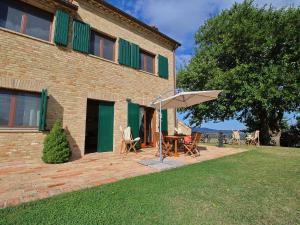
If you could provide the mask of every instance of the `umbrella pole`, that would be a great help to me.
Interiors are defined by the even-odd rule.
[[[162,131],[161,127],[162,123],[161,118],[162,120],[161,109],[161,103],[162,99],[160,96],[159,102],[160,100],[159,115],[159,135],[160,133],[159,137],[160,135],[159,139],[160,137],[159,144],[160,158],[160,162],[163,163],[163,159],[162,148]]]

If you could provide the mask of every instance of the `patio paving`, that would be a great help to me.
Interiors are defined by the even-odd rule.
[[[16,160],[18,159],[5,160],[0,158],[0,208],[19,204],[25,202],[45,198],[65,192],[69,192],[95,186],[118,181],[122,179],[160,171],[166,168],[146,166],[140,163],[155,159],[156,149],[144,149],[138,153],[129,153],[127,156],[116,153],[94,153],[86,155],[81,159],[63,164],[45,164],[39,160]],[[176,167],[217,158],[242,152],[247,150],[238,148],[219,148],[212,146],[205,146],[201,152],[201,156],[194,158],[182,154],[178,157],[169,157],[169,165]]]

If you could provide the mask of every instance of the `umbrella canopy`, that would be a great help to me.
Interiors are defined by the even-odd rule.
[[[161,116],[161,111],[162,109],[175,108],[182,108],[187,107],[205,102],[216,99],[221,91],[222,90],[213,90],[209,91],[200,91],[186,92],[182,92],[170,97],[164,99],[160,99],[152,104],[151,103],[151,107],[154,107],[159,110],[159,129],[160,137],[159,144],[160,158],[160,162],[163,163],[162,146],[162,140],[161,127],[162,123]]]
[[[170,97],[161,100],[161,109],[174,108],[183,108],[198,104],[212,100],[216,99],[221,91],[222,90],[213,90],[209,91],[200,91],[186,92],[182,92]],[[159,108],[160,106],[160,101],[156,101],[156,102],[152,104],[152,107]]]

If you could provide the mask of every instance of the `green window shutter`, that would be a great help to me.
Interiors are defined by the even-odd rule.
[[[124,65],[125,63],[124,57],[125,59],[124,53],[125,55],[124,44],[125,40],[124,40],[120,38],[119,41],[118,57],[118,61],[120,65],[121,64]]]
[[[69,14],[61,10],[57,10],[56,13],[55,27],[54,42],[59,45],[67,46],[68,42],[69,23]]]
[[[135,69],[139,69],[140,65],[140,55],[139,57],[140,51],[139,46],[133,43],[131,43],[125,40],[120,38],[119,41],[119,60],[118,58],[119,64],[134,68]]]
[[[139,105],[131,102],[128,102],[128,126],[132,127],[131,128],[131,130],[133,137],[133,138],[137,138],[139,135]]]
[[[139,69],[140,67],[140,51],[139,46],[133,43],[131,43],[131,67],[135,69]]]
[[[88,24],[78,21],[75,20],[73,24],[73,49],[80,52],[84,53],[88,53],[89,52],[90,34],[90,27]]]
[[[113,151],[113,146],[114,116],[114,103],[110,102],[102,102],[100,103],[99,104],[99,109],[98,130],[98,139],[97,150],[98,152],[102,152]]]
[[[125,57],[126,61],[125,60],[126,64],[126,65],[130,67],[131,65],[131,43],[127,41],[126,42],[125,44],[126,48],[126,59]]]
[[[165,132],[168,132],[168,114],[166,109],[163,109],[162,112],[162,128],[161,130]]]
[[[40,106],[40,110],[39,127],[39,131],[44,131],[46,128],[46,122],[47,106],[48,94],[47,89],[43,89],[41,95]]]
[[[119,60],[118,58],[119,64],[131,67],[131,46],[130,42],[129,42],[125,40],[120,38],[119,41]]]
[[[140,109],[139,105],[134,103],[128,102],[128,126],[131,127],[131,130],[133,138],[135,138],[139,137],[139,113]],[[136,145],[136,149],[140,149],[141,148],[140,143],[137,143]]]
[[[168,66],[168,58],[167,58],[163,56],[159,55],[158,58],[158,71],[159,77],[163,78],[168,79],[168,73],[169,75]]]

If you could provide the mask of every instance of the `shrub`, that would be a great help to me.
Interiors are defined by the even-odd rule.
[[[286,147],[299,147],[300,145],[300,130],[295,129],[295,127],[291,127],[291,129],[286,131],[282,133],[280,141],[280,145]]]
[[[56,121],[53,127],[50,132],[45,139],[44,142],[43,154],[42,159],[45,163],[63,163],[68,161],[71,155],[70,147],[69,146],[66,135],[64,131],[60,122]]]

